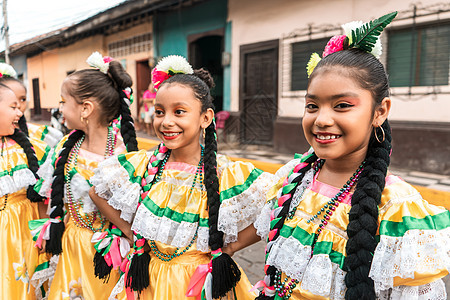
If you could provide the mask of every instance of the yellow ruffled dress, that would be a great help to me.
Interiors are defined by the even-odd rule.
[[[31,123],[27,123],[27,124],[29,135],[32,138],[43,141],[49,146],[52,148],[55,147],[58,142],[63,138],[64,134],[60,131],[57,129],[50,126],[44,125],[38,125]]]
[[[66,215],[65,231],[62,237],[62,253],[58,256],[54,256],[49,260],[43,261],[33,277],[34,283],[39,287],[47,280],[51,281],[48,299],[106,299],[118,279],[118,271],[113,270],[107,283],[95,277],[93,261],[95,253],[94,245],[91,241],[94,232],[92,229],[101,231],[108,228],[108,222],[98,217],[99,213],[95,205],[90,198],[88,194],[90,187],[89,180],[97,167],[99,162],[104,160],[104,156],[80,149],[76,166],[71,166],[71,187],[74,199],[78,200],[80,205],[77,212],[85,221],[87,213],[91,219],[95,213],[97,216],[91,228],[81,227],[71,214],[67,203],[65,203]],[[66,136],[57,144],[51,158],[45,164],[42,169],[42,177],[40,193],[49,196],[55,162],[68,136]],[[121,153],[127,151],[122,143],[114,152]]]
[[[34,248],[34,243],[31,235],[28,229],[28,221],[39,218],[37,207],[37,203],[31,203],[26,196],[26,189],[30,184],[34,184],[36,180],[30,169],[28,169],[26,155],[21,147],[13,140],[7,139],[6,145],[2,144],[0,162],[0,249],[0,299],[34,299],[34,290],[30,283],[30,279],[36,267],[38,253],[38,249]],[[35,151],[40,165],[46,159],[49,149],[43,142],[34,139],[30,139]]]
[[[166,299],[195,299],[195,297],[185,297],[189,282],[199,264],[206,264],[212,259],[208,245],[209,235],[207,203],[207,195],[204,185],[200,185],[198,179],[193,187],[197,166],[173,161],[166,163],[161,179],[152,188],[138,207],[141,191],[141,180],[145,175],[151,154],[141,151],[111,158],[101,163],[91,181],[99,195],[108,200],[110,205],[121,211],[121,217],[132,224],[132,229],[144,236],[153,249],[150,253],[151,257],[149,268],[150,286],[142,292],[139,299],[151,299],[155,300]],[[225,233],[224,238],[225,244],[236,241],[238,233],[253,223],[265,202],[266,194],[274,183],[272,175],[255,168],[251,163],[231,162],[226,157],[218,155],[218,165],[221,207],[219,211],[218,228]],[[228,299],[254,299],[256,295],[248,291],[252,288],[244,272],[234,291],[229,293]],[[169,261],[164,261],[157,257],[162,253],[171,255],[179,248],[179,252],[191,245],[185,253]],[[116,288],[114,295],[122,291],[123,296],[123,276]]]
[[[450,212],[444,208],[431,205],[409,184],[395,175],[388,175],[379,207],[378,245],[375,251],[369,276],[375,281],[375,290],[379,299],[447,299],[445,288],[442,278],[447,275],[450,268]],[[348,237],[346,231],[349,220],[348,214],[351,207],[351,193],[346,197],[333,213],[318,238],[311,258],[311,246],[320,223],[316,218],[313,222],[306,222],[339,192],[339,188],[334,187],[318,181],[312,169],[305,174],[304,180],[309,182],[304,192],[297,190],[292,199],[298,203],[296,212],[292,219],[286,220],[266,259],[266,263],[274,266],[282,272],[282,283],[288,275],[288,283],[293,279],[298,281],[291,294],[291,299],[343,299],[346,293],[344,262]],[[268,236],[270,215],[276,195],[288,173],[300,161],[296,159],[281,168],[276,175],[283,178],[269,193],[268,202],[255,223],[259,233]],[[283,299],[276,295],[275,299]]]

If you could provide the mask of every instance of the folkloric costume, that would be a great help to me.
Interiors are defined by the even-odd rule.
[[[21,133],[23,142],[28,139],[17,128],[14,137],[18,142],[9,137],[3,137],[1,143],[1,150],[0,166],[1,170],[0,179],[0,238],[2,242],[0,248],[1,265],[0,288],[0,299],[34,299],[34,290],[30,285],[30,279],[35,269],[38,258],[38,249],[34,248],[32,237],[28,229],[28,221],[39,218],[37,203],[32,203],[27,197],[29,190],[37,181],[35,174],[38,168],[46,158],[50,149],[42,141],[30,139],[29,149],[24,150],[23,145],[19,145],[19,140],[15,138]],[[34,152],[36,163],[34,172],[30,162],[31,158],[27,156],[26,151]],[[32,201],[43,199],[38,197]]]
[[[109,159],[100,164],[91,181],[98,195],[106,199],[111,206],[121,211],[121,218],[132,224],[135,237],[134,248],[120,266],[122,275],[111,298],[125,289],[128,299],[134,299],[135,291],[140,292],[141,299],[205,299],[218,298],[217,293],[231,298],[244,299],[254,299],[255,295],[249,292],[251,286],[246,277],[228,255],[221,251],[222,246],[237,240],[238,233],[253,223],[265,202],[266,193],[274,183],[273,176],[256,168],[250,163],[234,162],[203,147],[199,164],[195,166],[180,162],[167,162],[172,151],[162,144],[153,154],[142,151],[130,153]],[[158,89],[163,81],[176,74],[192,74],[193,70],[183,57],[171,56],[163,59],[152,72],[155,89]],[[208,180],[211,168],[217,180],[217,190],[212,192]],[[206,144],[212,139],[214,146],[214,123],[206,131]],[[213,231],[220,236],[216,244],[211,245],[211,235]],[[217,165],[208,166],[212,154]],[[151,250],[149,254],[143,250],[146,242]],[[216,202],[212,201],[211,193],[218,196]],[[227,282],[221,281],[220,277],[227,278]]]
[[[377,297],[381,299],[446,299],[446,291],[442,279],[450,268],[450,214],[446,209],[428,204],[414,188],[396,176],[386,175],[390,152],[390,132],[380,138],[376,133],[371,142],[366,159],[341,189],[316,180],[324,161],[318,158],[312,150],[288,163],[278,171],[277,176],[284,177],[268,196],[268,201],[254,225],[259,232],[267,236],[265,278],[255,286],[261,293],[258,299],[356,299],[355,294],[349,294],[350,288],[359,288],[362,279],[375,293],[363,295],[369,299]],[[392,21],[397,13],[392,13],[372,22],[364,24],[353,22],[343,26],[346,35],[331,38],[322,56],[349,48],[356,48],[379,55],[380,46],[378,37],[383,29]],[[310,76],[320,59],[319,55],[313,54],[307,68]],[[359,261],[368,261],[369,268],[363,270]],[[365,256],[359,256],[361,248],[368,249]],[[377,193],[378,188],[382,199],[373,199]],[[363,186],[367,187],[369,182],[373,184],[372,188],[362,190]],[[369,242],[365,246],[359,242],[364,238]],[[376,171],[374,160],[380,167]],[[353,274],[355,270],[362,271],[357,275]],[[355,193],[350,191],[356,186]]]
[[[109,223],[100,213],[88,194],[91,187],[90,180],[99,163],[107,158],[127,151],[124,143],[116,146],[122,138],[113,126],[109,126],[106,147],[104,155],[93,153],[81,148],[85,135],[81,130],[75,130],[61,140],[56,146],[40,171],[41,179],[36,188],[42,196],[50,198],[49,212],[50,218],[29,223],[37,245],[42,246],[42,241],[46,240],[47,255],[42,259],[32,279],[33,286],[42,289],[43,284],[47,282],[50,287],[49,299],[96,299],[104,299],[105,295],[110,293],[119,277],[117,271],[112,272],[109,283],[96,277],[92,263],[96,250],[91,241],[96,233],[108,228]],[[104,73],[108,71],[107,65],[111,59],[105,57],[105,61],[92,61],[94,56],[102,56],[97,52],[88,59],[88,63]],[[131,88],[119,92],[127,108],[131,101]],[[64,227],[64,218],[68,221]],[[38,297],[42,296],[36,293]]]

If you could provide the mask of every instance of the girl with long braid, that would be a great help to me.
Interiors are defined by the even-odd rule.
[[[110,292],[114,286],[114,282],[103,284],[103,281],[95,277],[92,261],[96,251],[91,241],[94,233],[108,229],[108,221],[98,210],[88,195],[91,177],[98,164],[106,158],[128,151],[137,151],[137,143],[133,122],[129,110],[132,80],[119,62],[103,56],[95,51],[87,60],[88,64],[97,69],[86,69],[74,72],[65,79],[61,88],[61,107],[66,123],[73,131],[58,143],[52,155],[42,168],[42,178],[37,189],[41,195],[49,197],[49,219],[43,221],[43,226],[32,228],[37,240],[37,245],[53,256],[47,264],[40,267],[33,277],[33,281],[38,288],[47,280],[52,280],[48,299],[63,299],[67,296],[73,297],[77,296],[81,299],[104,299],[104,295]],[[121,136],[117,135],[110,123],[121,114]],[[118,276],[118,272],[112,272],[111,277]]]
[[[24,114],[27,106],[27,91],[25,85],[20,80],[16,78],[17,74],[13,67],[5,63],[0,63],[0,82],[9,87],[14,93],[18,99],[19,103],[19,108],[22,112],[22,116],[17,124],[17,129],[18,128],[28,136],[36,139],[41,140],[51,147],[53,147],[60,141],[63,136],[63,133],[57,129],[50,126],[44,125],[38,125],[27,122]]]
[[[279,175],[284,174],[285,179],[276,186],[256,224],[258,230],[267,234],[265,278],[256,285],[260,292],[260,299],[447,299],[445,288],[442,278],[447,275],[450,267],[449,247],[450,215],[446,209],[428,204],[414,188],[388,171],[391,149],[391,131],[387,119],[391,104],[388,79],[383,66],[375,56],[381,50],[378,39],[382,31],[396,15],[395,11],[367,24],[355,22],[344,25],[345,35],[333,37],[328,43],[321,59],[314,53],[308,65],[309,80],[305,102],[305,110],[302,122],[306,139],[311,146],[311,150],[279,170]]]
[[[34,289],[30,287],[30,278],[37,264],[38,251],[33,246],[32,236],[28,229],[28,221],[39,218],[38,205],[44,206],[43,198],[36,193],[33,188],[39,178],[37,174],[39,168],[46,158],[50,149],[41,141],[27,138],[26,134],[15,128],[22,114],[19,108],[20,103],[12,90],[5,85],[0,83],[0,143],[1,147],[0,166],[0,237],[1,241],[0,250],[0,299],[34,299]]]
[[[217,147],[212,98],[210,92],[213,83],[211,75],[203,69],[194,70],[182,56],[168,56],[160,61],[152,73],[152,79],[156,90],[154,130],[163,143],[153,153],[142,151],[122,155],[107,160],[100,165],[92,179],[91,197],[100,209],[133,242],[133,249],[121,265],[122,276],[112,297],[125,288],[128,299],[133,299],[138,292],[140,299],[215,299],[225,297],[229,299],[253,299],[256,295],[248,291],[251,287],[246,277],[227,253],[221,249],[227,244],[239,241],[253,243],[246,236],[255,231],[252,224],[265,202],[266,193],[274,182],[270,174],[264,173],[249,163],[232,162],[225,157],[217,154]],[[200,142],[200,137],[205,130],[205,147]]]

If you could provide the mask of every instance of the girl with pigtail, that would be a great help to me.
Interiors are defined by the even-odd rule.
[[[0,143],[1,147],[0,154],[0,237],[1,241],[0,250],[0,299],[34,299],[34,289],[30,287],[30,278],[36,266],[38,251],[33,246],[32,236],[28,230],[28,221],[39,219],[38,206],[43,204],[43,198],[36,193],[33,188],[39,178],[38,170],[48,155],[50,148],[41,141],[28,138],[25,134],[16,128],[22,113],[19,108],[21,103],[12,90],[0,82]]]
[[[22,113],[22,116],[17,124],[17,128],[18,128],[24,133],[28,136],[36,139],[41,140],[51,147],[54,147],[59,140],[63,137],[63,133],[60,131],[52,127],[44,125],[38,125],[27,123],[26,119],[24,114],[27,106],[27,91],[25,85],[21,81],[16,78],[17,74],[13,67],[5,63],[0,63],[0,82],[8,87],[13,91],[17,98],[19,102],[19,108]]]
[[[121,277],[111,299],[124,289],[128,299],[134,299],[137,293],[140,299],[247,299],[253,299],[256,295],[249,292],[250,286],[247,278],[225,250],[224,246],[240,241],[242,244],[255,242],[245,237],[253,236],[254,228],[252,224],[265,202],[266,193],[274,183],[272,176],[257,169],[250,163],[232,162],[222,155],[218,155],[212,98],[210,92],[213,82],[211,75],[203,69],[194,70],[182,56],[168,56],[161,60],[152,73],[152,80],[156,89],[154,128],[157,135],[163,142],[152,154],[142,151],[121,155],[102,162],[92,178],[93,187],[90,192],[91,197],[99,208],[133,243],[133,249],[121,265]],[[199,142],[204,131],[205,147]]]
[[[391,132],[387,118],[391,104],[388,79],[383,66],[377,58],[380,53],[379,34],[396,16],[395,11],[369,23],[352,22],[343,26],[346,35],[332,37],[321,57],[314,53],[307,67],[309,78],[302,123],[306,139],[311,146],[310,151],[292,161],[277,172],[285,178],[269,194],[268,201],[255,225],[258,230],[267,234],[265,277],[256,286],[260,291],[259,299],[447,299],[445,288],[442,278],[447,275],[450,267],[449,247],[450,215],[446,209],[428,204],[414,188],[388,171],[391,151]]]
[[[83,299],[103,299],[104,295],[111,292],[114,283],[104,283],[95,277],[92,263],[96,250],[91,242],[94,233],[108,229],[109,222],[98,210],[89,197],[90,179],[99,163],[106,158],[125,152],[137,150],[136,136],[129,108],[131,97],[132,80],[120,63],[102,55],[95,51],[87,60],[88,64],[97,69],[86,69],[77,71],[69,75],[63,82],[61,89],[61,110],[67,125],[73,131],[57,144],[54,151],[40,171],[42,178],[35,189],[42,195],[51,199],[48,207],[49,219],[44,219],[29,225],[36,239],[36,245],[52,256],[50,260],[42,263],[34,274],[32,281],[36,288],[40,287],[49,279],[50,289],[47,299],[63,299],[68,296]],[[121,115],[120,135],[116,134],[111,125],[112,120]],[[111,272],[111,278],[118,277],[118,272]]]

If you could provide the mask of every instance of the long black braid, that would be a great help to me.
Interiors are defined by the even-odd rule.
[[[31,170],[36,180],[39,180],[39,176],[37,174],[39,167],[39,163],[34,149],[27,136],[23,132],[16,128],[12,136],[8,136],[12,139],[18,144],[19,144],[24,151],[26,155],[29,169]],[[39,202],[43,201],[44,197],[40,196],[34,189],[34,185],[30,185],[27,189],[27,197],[30,201],[35,202]]]
[[[55,219],[60,218],[61,222],[50,224],[50,238],[47,242],[46,247],[46,252],[56,255],[60,254],[62,250],[61,240],[65,227],[64,222],[62,222],[64,215],[64,204],[63,200],[64,196],[65,173],[65,166],[72,149],[76,143],[84,134],[84,132],[80,130],[74,130],[69,136],[63,145],[56,164],[53,175],[54,180],[52,184],[50,208],[51,209],[50,218]]]
[[[26,136],[29,136],[28,126],[27,125],[27,121],[25,115],[22,115],[22,116],[19,120],[18,122],[19,128],[23,133],[25,133]]]

